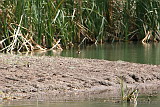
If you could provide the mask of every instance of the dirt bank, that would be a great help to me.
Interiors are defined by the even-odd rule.
[[[8,55],[0,54],[0,95],[1,99],[5,97],[15,99],[27,99],[50,100],[80,99],[89,98],[93,98],[113,96],[118,96],[120,88],[119,77],[123,77],[124,81],[126,82],[128,87],[133,87],[138,86],[140,93],[148,93],[157,92],[160,88],[160,65],[152,65],[131,63],[122,61],[111,61],[91,59],[63,58],[65,57],[50,57],[44,56],[40,57],[34,56],[26,56]]]

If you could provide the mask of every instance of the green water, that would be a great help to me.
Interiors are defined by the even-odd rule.
[[[79,49],[75,48],[73,48],[69,50],[64,50],[61,52],[54,52],[50,51],[46,53],[43,53],[43,55],[58,56],[70,57],[79,58],[86,58],[99,59],[103,59],[112,61],[121,60],[131,62],[146,64],[160,64],[160,43],[143,44],[141,43],[125,43],[121,42],[123,43],[104,44],[100,45],[83,46]],[[77,54],[77,51],[80,50],[80,54]],[[40,53],[35,53],[38,54]]]
[[[45,102],[21,102],[17,103],[17,102],[15,103],[11,102],[13,103],[4,104],[0,105],[0,107],[159,107],[160,103],[160,99],[156,99],[158,100],[152,100],[149,102],[146,101],[145,103],[145,101],[141,102],[140,101],[136,104],[130,103],[131,104],[123,103],[116,103],[110,102],[94,101],[87,101],[71,102],[47,102],[49,103]]]
[[[144,45],[140,43],[113,43],[115,44],[111,44],[95,45],[90,46],[81,49],[81,53],[80,54],[76,54],[76,49],[62,51],[61,56],[77,57],[82,58],[91,58],[102,59],[114,61],[117,60],[121,60],[125,61],[138,63],[153,64],[160,64],[160,44],[148,44]]]

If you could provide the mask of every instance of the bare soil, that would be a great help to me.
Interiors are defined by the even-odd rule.
[[[156,93],[160,90],[160,65],[152,65],[132,63],[121,61],[112,61],[92,59],[64,58],[66,57],[56,57],[40,56],[42,57],[34,56],[7,55],[0,54],[0,99],[21,99],[44,100],[76,100],[83,99],[102,98],[115,97],[120,95],[120,79],[118,78],[123,78],[124,81],[129,88],[133,88],[137,87],[140,91],[140,93],[145,93],[149,94]]]

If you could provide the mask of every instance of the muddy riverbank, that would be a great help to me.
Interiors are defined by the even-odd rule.
[[[122,61],[112,61],[92,59],[64,58],[66,57],[56,57],[40,56],[42,57],[34,56],[30,56],[8,55],[0,54],[0,99],[17,99],[50,100],[74,100],[96,98],[100,98],[115,97],[120,95],[120,82],[119,78],[123,78],[126,83],[128,87],[133,88],[137,86],[141,93],[145,93],[149,94],[156,93],[160,90],[160,65],[152,65],[131,63]]]

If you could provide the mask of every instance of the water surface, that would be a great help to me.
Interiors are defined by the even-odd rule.
[[[64,50],[61,52],[54,52],[50,51],[46,53],[43,53],[44,55],[57,56],[71,57],[78,58],[84,58],[101,59],[113,61],[120,60],[131,62],[146,64],[160,64],[160,43],[155,43],[147,44],[137,43],[131,42],[133,43],[126,43],[122,42],[120,43],[114,43],[110,44],[108,43],[100,45],[82,46],[82,47],[78,49],[79,48],[72,48],[68,50]],[[33,53],[36,54],[41,55],[43,54],[37,53]],[[78,55],[77,51],[81,51],[80,52]]]
[[[136,105],[132,103],[129,104],[125,103],[115,103],[111,102],[97,101],[84,101],[80,102],[82,101],[76,102],[53,102],[55,103],[51,102],[53,103],[49,102],[50,103],[44,102],[19,102],[19,104],[15,103],[12,102],[12,103],[0,105],[0,107],[159,107],[160,103],[160,99],[158,98],[157,97],[155,101],[155,98],[153,101],[153,98],[150,102],[146,101],[138,102],[137,105]]]

